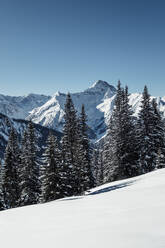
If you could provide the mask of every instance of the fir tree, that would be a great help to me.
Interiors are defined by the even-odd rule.
[[[144,89],[143,93],[142,106],[139,114],[138,125],[138,131],[137,129],[138,137],[139,160],[141,169],[141,173],[144,173],[152,171],[155,167],[155,140],[154,134],[155,132],[155,125],[154,121],[155,117],[153,108],[151,104],[150,97],[149,93],[148,92],[147,86],[145,86]]]
[[[117,180],[119,177],[119,170],[121,167],[120,159],[121,157],[121,123],[121,106],[123,97],[121,85],[120,81],[118,81],[117,89],[117,93],[115,99],[114,105],[114,109],[109,122],[108,129],[107,137],[105,139],[104,146],[103,157],[105,168],[105,173],[104,171],[105,179],[106,181],[110,181]]]
[[[104,170],[105,172],[104,168],[103,155],[103,150],[101,149],[100,148],[98,154],[97,169],[97,186],[102,185],[104,182]]]
[[[104,177],[104,182],[107,182],[112,181],[113,170],[114,168],[112,165],[112,145],[111,130],[110,132],[111,128],[112,117],[111,116],[108,126],[107,133],[103,141],[103,155],[102,153],[104,168],[104,173],[103,171]],[[98,155],[99,157],[99,152]],[[98,165],[98,160],[97,163]]]
[[[61,160],[61,156],[57,141],[57,139],[53,136],[55,135],[50,134],[48,137],[47,144],[47,148],[44,155],[45,160],[43,168],[43,171],[41,179],[42,183],[42,202],[52,201],[61,197],[61,177],[60,172]]]
[[[10,134],[8,142],[5,153],[4,163],[2,171],[2,190],[4,202],[4,207],[5,209],[12,208],[19,206],[20,195],[19,184],[19,176],[18,172],[19,164],[19,149],[17,137],[15,130],[12,127]]]
[[[105,138],[103,154],[104,168],[104,175],[105,181],[111,181],[130,177],[138,174],[138,166],[137,164],[138,154],[136,150],[135,131],[134,120],[132,115],[133,113],[129,104],[128,93],[128,88],[122,90],[120,80],[118,83],[117,92],[115,100],[114,108],[109,124],[107,137]]]
[[[75,158],[76,156],[75,170],[76,168],[75,179],[75,184],[76,192],[75,194],[79,195],[83,194],[85,190],[86,190],[89,185],[89,180],[87,172],[87,168],[86,155],[85,150],[83,144],[83,138],[81,130],[81,122],[78,118],[77,122],[78,128],[75,143],[76,141]]]
[[[36,138],[35,136],[33,123],[30,121],[28,125],[27,130],[25,131],[23,140],[22,145],[22,158],[21,183],[21,189],[22,187],[21,194],[21,205],[27,205],[34,204],[38,203],[39,199],[40,190],[39,169],[39,165],[37,159],[37,155]]]
[[[65,107],[65,115],[64,117],[65,121],[63,133],[64,135],[62,141],[62,186],[63,190],[62,191],[62,195],[65,196],[77,195],[79,179],[78,174],[78,159],[77,154],[79,142],[78,139],[78,121],[76,113],[70,94],[68,94],[67,97]]]
[[[158,155],[159,158],[160,156],[161,164],[164,163],[165,163],[165,126],[162,118],[162,114],[159,110],[157,106],[156,100],[154,98],[151,103],[152,104],[153,112],[153,124],[152,135],[154,146],[154,161],[156,161]]]
[[[93,173],[91,165],[91,153],[90,144],[87,132],[88,128],[87,123],[87,116],[85,112],[85,108],[83,104],[82,106],[80,120],[80,131],[81,131],[80,135],[80,139],[82,140],[80,145],[82,144],[81,148],[81,152],[80,163],[82,163],[83,173],[82,177],[84,177],[83,180],[84,181],[83,184],[84,191],[93,187],[94,187],[94,180]]]
[[[139,173],[138,157],[138,153],[136,143],[137,145],[136,136],[136,129],[135,120],[133,116],[133,112],[131,107],[129,104],[129,100],[128,87],[126,86],[124,92],[123,90],[122,109],[121,121],[122,127],[122,140],[123,138],[121,150],[122,148],[121,169],[121,174],[123,178],[126,178],[138,175]]]
[[[99,185],[98,179],[99,171],[98,163],[99,151],[98,147],[97,146],[93,148],[91,158],[91,166],[93,169],[94,187],[95,186]]]

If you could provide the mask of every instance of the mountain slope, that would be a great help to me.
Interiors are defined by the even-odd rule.
[[[10,117],[11,118],[25,119],[29,114],[30,111],[37,107],[41,106],[51,98],[50,96],[41,95],[35,94],[30,94],[26,96],[21,96],[17,97],[13,96],[7,96],[0,94],[0,113],[1,113]]]
[[[0,232],[1,242],[1,246],[7,248],[11,247],[16,248],[21,248],[38,247],[43,248],[47,247],[70,248],[83,248],[85,247],[98,248],[102,247],[107,248],[111,247],[116,248],[161,248],[165,247],[165,179],[165,169],[161,169],[138,177],[107,184],[92,190],[88,195],[80,197],[72,197],[36,206],[31,206],[8,210],[0,212],[0,219],[1,227]]]
[[[72,99],[76,109],[80,114],[82,104],[86,105],[85,106],[86,112],[88,116],[88,124],[91,129],[98,135],[103,134],[106,128],[105,120],[107,113],[111,112],[112,106],[112,101],[114,94],[115,96],[116,91],[115,87],[111,86],[107,82],[99,80],[88,89],[83,92],[71,94]],[[32,119],[36,123],[40,123],[41,125],[51,127],[61,131],[63,126],[64,120],[63,121],[64,113],[64,106],[66,99],[66,94],[61,93],[57,92],[51,99],[42,106],[37,108],[32,111],[28,118]],[[106,107],[106,112],[105,110]]]
[[[19,139],[20,142],[22,137],[25,130],[26,129],[29,122],[29,121],[26,120],[12,119],[0,113],[0,158],[2,159],[4,158],[4,154],[11,128],[14,128],[16,131],[18,135]],[[43,149],[42,149],[46,144],[46,140],[50,131],[50,129],[34,123],[35,133],[37,140],[38,147],[42,154]],[[52,133],[59,139],[60,139],[62,135],[60,132],[53,130],[51,130]]]

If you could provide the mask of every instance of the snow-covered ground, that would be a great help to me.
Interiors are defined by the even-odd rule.
[[[81,197],[75,197],[67,198],[42,205],[25,207],[0,212],[0,246],[6,248],[24,248],[28,247],[35,248],[49,247],[66,248],[144,248],[165,248],[165,168],[157,171],[138,177],[103,185],[103,186],[93,189],[88,195]]]

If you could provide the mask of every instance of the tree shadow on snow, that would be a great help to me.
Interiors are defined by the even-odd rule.
[[[111,186],[98,190],[91,193],[89,192],[88,196],[89,195],[93,195],[105,193],[116,190],[126,187],[130,186],[131,185],[135,182],[135,180],[133,181],[127,182],[118,184],[113,186]]]
[[[68,201],[79,200],[83,198],[82,196],[77,197],[75,196],[74,198],[70,198],[72,197],[68,198],[70,197],[61,199],[58,201]]]

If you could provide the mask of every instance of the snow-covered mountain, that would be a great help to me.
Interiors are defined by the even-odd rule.
[[[75,107],[80,113],[81,109],[81,105],[85,103],[86,112],[88,116],[88,124],[90,128],[94,131],[98,138],[102,137],[105,133],[107,125],[113,109],[116,90],[114,86],[108,84],[107,82],[99,80],[95,83],[88,89],[83,92],[71,94]],[[64,120],[63,121],[64,113],[64,106],[66,99],[66,94],[61,93],[57,92],[53,97],[42,106],[37,108],[32,111],[28,118],[32,119],[35,123],[39,123],[44,126],[46,126],[57,129],[57,130],[62,131]],[[141,106],[142,94],[134,93],[130,95],[129,99],[136,116],[137,116]],[[165,114],[165,97],[161,98],[157,96],[156,100],[161,111]]]
[[[137,93],[134,93],[130,94],[129,100],[129,104],[131,105],[134,112],[134,115],[137,116],[141,107],[142,95],[143,94]],[[165,118],[165,97],[157,97],[151,96],[151,99],[155,98],[159,108]]]
[[[0,95],[0,113],[7,115],[11,118],[32,119],[32,121],[38,124],[55,129],[55,130],[62,131],[64,120],[64,106],[66,99],[66,94],[58,92],[52,96],[48,96],[32,94],[22,97],[13,97]],[[90,137],[94,139],[98,139],[102,137],[105,133],[107,124],[111,115],[113,108],[116,90],[115,86],[109,85],[106,81],[99,80],[86,90],[79,93],[75,93],[71,94],[75,107],[80,114],[82,104],[86,105],[85,106],[86,112],[88,116],[88,125],[90,129]],[[142,95],[138,93],[134,93],[130,95],[130,102],[136,115],[138,114],[141,105]],[[165,97],[156,97],[156,100],[160,109],[165,117]]]
[[[26,120],[12,119],[0,113],[0,159],[2,159],[4,158],[4,154],[8,139],[10,134],[11,128],[14,128],[16,131],[18,135],[19,141],[21,141],[21,138],[29,122],[29,121]],[[38,124],[34,124],[35,132],[35,133],[37,140],[39,154],[41,154],[46,143],[47,138],[50,131],[50,129],[46,127],[44,127]],[[51,130],[55,136],[59,139],[60,139],[62,134],[57,131],[53,130]]]
[[[19,97],[11,96],[7,96],[0,94],[0,113],[1,113],[10,117],[11,118],[21,119],[25,119],[29,114],[30,111],[35,108],[41,106],[51,98],[50,96],[41,95],[35,94],[30,94],[26,96],[17,96]]]
[[[86,196],[79,196],[62,199],[44,204],[35,205],[2,211],[0,215],[1,231],[0,229],[1,238],[0,242],[2,247],[7,248],[22,248],[36,247],[43,248],[47,247],[70,248],[102,248],[148,248],[165,248],[165,169],[161,169],[138,177],[133,178],[106,184],[97,188],[92,189]]]
[[[106,115],[111,112],[112,106],[113,98],[116,92],[115,87],[110,85],[106,82],[99,80],[88,89],[83,92],[71,94],[72,99],[74,104],[77,111],[80,112],[82,104],[86,105],[85,106],[86,112],[88,116],[88,125],[94,132],[98,134],[102,134],[105,130],[105,124],[104,120],[106,119]],[[63,126],[64,120],[63,121],[64,113],[64,106],[66,99],[66,94],[61,93],[57,92],[53,97],[42,106],[37,108],[32,111],[28,118],[32,119],[36,123],[40,123],[41,125],[51,127],[61,131]]]

